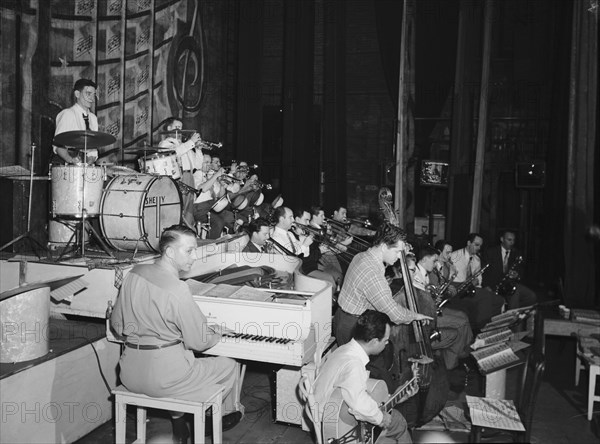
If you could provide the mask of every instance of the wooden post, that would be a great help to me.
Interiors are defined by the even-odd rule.
[[[481,203],[483,172],[484,168],[485,148],[487,126],[488,104],[489,78],[491,51],[492,26],[493,10],[493,0],[486,0],[484,7],[484,32],[481,83],[479,107],[479,113],[476,154],[474,176],[470,226],[470,232],[477,232],[479,228]]]
[[[406,170],[407,157],[406,152],[408,129],[408,109],[409,87],[407,80],[409,76],[409,71],[414,68],[407,65],[406,61],[407,57],[407,51],[413,43],[414,27],[414,22],[413,17],[416,6],[413,0],[404,0],[402,20],[399,78],[397,123],[395,163],[395,179],[394,202],[394,209],[397,213],[398,222],[400,227],[404,228],[406,223],[405,216]],[[409,25],[409,15],[411,20]]]

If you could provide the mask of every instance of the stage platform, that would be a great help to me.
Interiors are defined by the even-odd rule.
[[[45,331],[33,331],[27,334],[38,335],[39,340],[49,340],[50,351],[46,355],[30,361],[0,364],[0,391],[2,402],[2,426],[0,430],[0,443],[67,443],[75,441],[104,423],[112,419],[112,404],[110,390],[116,386],[117,375],[116,370],[120,353],[120,346],[106,340],[104,321],[93,322],[56,319],[51,319]]]

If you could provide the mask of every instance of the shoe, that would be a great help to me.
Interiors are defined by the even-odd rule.
[[[235,411],[222,417],[222,432],[227,431],[233,428],[239,423],[242,418],[242,413],[239,411]],[[212,415],[205,415],[205,436],[210,436],[212,433]]]

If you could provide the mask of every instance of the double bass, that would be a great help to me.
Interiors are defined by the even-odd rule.
[[[435,336],[435,322],[437,318],[437,311],[434,301],[428,294],[418,298],[418,289],[414,289],[408,268],[405,251],[400,254],[399,262],[404,282],[404,294],[399,293],[395,295],[395,300],[411,310],[432,317],[434,322],[428,325],[421,321],[416,321],[408,325],[393,326],[390,339],[394,350],[393,358],[395,362],[391,367],[400,373],[392,375],[392,379],[401,381],[411,376],[409,371],[413,361],[419,362],[418,379],[419,391],[418,395],[395,407],[404,417],[410,427],[418,427],[430,421],[443,409],[448,398],[449,384],[444,363],[440,357],[434,355],[431,345],[431,337]],[[380,191],[380,205],[385,218],[389,223],[398,226],[398,221],[391,203],[391,192],[385,188]]]

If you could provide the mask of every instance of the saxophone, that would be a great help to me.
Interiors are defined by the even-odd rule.
[[[393,197],[391,191],[386,187],[381,187],[378,195],[380,208],[386,221],[397,227],[399,226],[398,216],[397,218],[396,212],[393,208],[393,202],[392,204]]]
[[[494,289],[494,292],[498,295],[502,296],[503,298],[507,298],[513,295],[516,290],[516,283],[518,280],[518,278],[513,279],[510,276],[515,270],[517,266],[523,262],[523,256],[518,256],[499,282]]]

